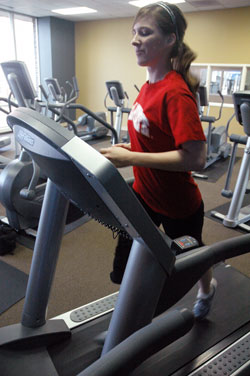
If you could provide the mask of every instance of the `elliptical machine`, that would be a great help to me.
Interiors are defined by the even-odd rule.
[[[18,107],[16,103],[12,101],[11,102],[11,97],[10,94],[8,98],[1,97],[0,100],[0,102],[5,102],[3,103],[5,104],[0,106],[0,111],[7,115],[12,111],[12,107]],[[2,136],[0,139],[0,147],[1,151],[11,144],[11,138],[8,136]],[[11,160],[11,159],[1,155],[0,158],[0,169],[2,169],[6,167],[9,162],[10,164]],[[18,155],[17,148],[17,144],[15,140],[16,149],[16,153],[15,157],[19,156]],[[6,109],[6,105],[8,105],[8,110]]]
[[[211,211],[211,215],[223,221],[224,226],[234,228],[238,226],[246,231],[250,232],[250,226],[245,224],[250,220],[250,205],[243,207],[242,206],[247,187],[249,181],[250,157],[249,150],[250,152],[250,91],[243,91],[241,92],[235,92],[233,95],[236,119],[244,128],[247,137],[246,140],[243,136],[236,140],[236,144],[239,143],[246,144],[238,176],[229,209],[227,214],[224,215],[216,211]],[[231,196],[231,192],[227,189],[223,193],[223,195],[229,197]]]
[[[202,122],[208,123],[208,127],[204,131],[207,141],[207,159],[205,167],[206,168],[221,158],[226,159],[230,155],[231,149],[231,144],[227,142],[228,140],[228,131],[229,123],[226,127],[222,125],[217,127],[214,126],[215,122],[220,120],[224,103],[224,98],[221,92],[219,91],[217,92],[221,99],[221,104],[218,116],[217,117],[205,115],[202,112],[200,118]],[[199,91],[200,95],[200,105],[203,107],[208,105],[207,92],[205,87],[200,87]]]
[[[119,141],[121,141],[121,131],[123,115],[125,112],[128,116],[131,110],[129,106],[129,98],[127,92],[123,88],[122,84],[116,80],[111,81],[106,81],[107,93],[105,97],[104,104],[106,108],[111,114],[111,125],[113,126],[117,133]],[[106,100],[108,96],[114,102],[115,106],[107,106]],[[127,131],[126,136],[122,138],[122,142],[129,142],[129,136]],[[116,113],[116,119],[114,123],[114,120],[113,113]],[[125,99],[127,99],[127,106],[125,106]]]
[[[207,152],[206,161],[204,169],[208,168],[210,166],[220,159],[226,159],[230,155],[231,149],[231,145],[228,141],[229,138],[228,133],[229,126],[231,118],[229,120],[226,126],[221,125],[216,127],[213,125],[219,120],[220,120],[224,103],[224,97],[220,91],[217,92],[221,99],[221,103],[218,116],[216,117],[208,115],[204,115],[204,108],[208,108],[207,112],[209,112],[209,105],[207,97],[207,88],[204,86],[200,86],[198,92],[197,98],[197,102],[201,123],[208,123],[208,127],[204,131],[206,139],[207,147]],[[206,179],[208,177],[205,175],[197,174],[195,171],[192,176]]]
[[[57,106],[61,107],[59,118],[54,119],[58,121],[62,119],[62,115],[66,108],[70,111],[70,104],[78,98],[79,94],[79,90],[77,81],[76,77],[72,77],[72,83],[66,80],[66,82],[71,88],[71,92],[68,96],[64,87],[60,86],[58,79],[54,78],[45,78],[48,90],[54,102]],[[68,125],[69,130],[73,129],[74,133],[85,141],[88,141],[102,138],[107,136],[109,129],[87,113],[78,118],[76,122],[71,121]],[[106,121],[106,117],[105,112],[97,112],[96,115],[100,118]]]
[[[35,234],[33,229],[37,227],[39,219],[46,182],[46,177],[41,175],[40,169],[31,158],[25,150],[21,150],[19,157],[10,162],[4,169],[0,176],[0,200],[6,211],[6,217],[1,218],[1,222],[7,224],[12,228],[23,235],[27,231],[27,237]],[[25,64],[21,62],[13,61],[9,62],[0,63],[13,95],[19,107],[39,108],[38,102],[35,100],[37,96],[29,73]]]

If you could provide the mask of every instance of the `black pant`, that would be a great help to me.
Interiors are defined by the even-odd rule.
[[[203,245],[202,238],[202,230],[204,219],[204,207],[203,200],[199,208],[195,213],[190,216],[183,219],[174,219],[170,218],[158,213],[154,212],[144,201],[139,195],[135,193],[141,203],[157,227],[161,225],[163,226],[165,232],[171,239],[175,239],[181,236],[185,235],[189,235],[195,238],[198,242],[201,247]],[[133,240],[129,239],[119,236],[117,246],[115,251],[115,255],[113,263],[113,270],[110,275],[111,280],[115,283],[121,283],[124,272],[129,255]]]

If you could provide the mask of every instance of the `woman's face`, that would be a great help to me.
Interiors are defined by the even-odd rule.
[[[168,36],[164,35],[156,24],[149,15],[139,19],[135,23],[133,27],[133,38],[131,42],[134,47],[137,59],[138,65],[151,67],[156,66],[163,60],[166,64],[166,60],[169,54]]]

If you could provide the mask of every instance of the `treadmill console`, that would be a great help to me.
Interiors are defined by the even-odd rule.
[[[233,93],[233,97],[235,112],[237,121],[242,125],[243,125],[243,123],[241,111],[241,105],[244,103],[248,103],[249,107],[250,105],[250,90],[245,90],[247,91],[241,91]]]

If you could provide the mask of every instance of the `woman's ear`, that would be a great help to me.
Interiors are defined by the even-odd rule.
[[[169,34],[166,38],[166,41],[168,46],[171,47],[175,44],[176,40],[176,34],[174,33]]]

